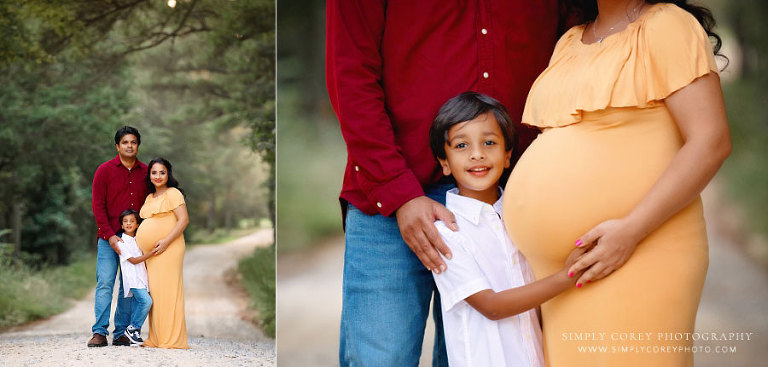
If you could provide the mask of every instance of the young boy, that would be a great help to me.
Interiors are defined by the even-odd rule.
[[[124,297],[132,297],[130,325],[126,329],[124,335],[128,337],[132,346],[142,345],[143,341],[140,330],[147,317],[149,311],[153,301],[149,295],[147,272],[144,261],[152,256],[151,252],[144,254],[139,248],[134,237],[139,223],[139,215],[135,210],[127,209],[120,216],[120,220],[122,231],[121,237],[123,241],[118,243],[121,252],[120,257],[120,264],[124,287]]]
[[[446,194],[446,207],[455,214],[459,232],[453,232],[441,221],[436,222],[438,230],[453,256],[446,260],[447,271],[433,275],[441,296],[443,320],[449,362],[450,366],[544,366],[540,326],[535,307],[570,287],[578,277],[569,277],[566,270],[585,250],[578,249],[571,253],[562,271],[536,282],[525,258],[508,239],[502,219],[501,192],[498,181],[509,166],[515,142],[509,116],[500,102],[483,94],[466,92],[451,99],[442,106],[430,130],[430,145],[446,176],[452,176],[458,186]]]

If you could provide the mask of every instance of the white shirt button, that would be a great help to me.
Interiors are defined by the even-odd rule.
[[[488,33],[487,29],[483,28],[481,31],[481,33],[485,35],[486,34]]]
[[[484,79],[485,77],[486,79],[489,78],[489,73],[487,72],[485,72],[482,74]]]
[[[355,171],[359,171],[359,167],[357,165],[355,166],[354,167]]]
[[[376,203],[376,204],[378,208],[382,208],[382,204],[379,202]]]

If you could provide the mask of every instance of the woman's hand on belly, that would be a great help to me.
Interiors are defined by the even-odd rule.
[[[153,248],[152,253],[155,255],[159,255],[163,253],[166,250],[170,243],[171,242],[166,239],[165,238],[158,241]]]
[[[638,233],[634,227],[626,218],[604,221],[593,228],[576,241],[577,247],[591,248],[587,253],[583,255],[568,270],[568,274],[578,274],[583,271],[576,284],[580,287],[590,281],[601,279],[621,267],[630,257],[643,236]]]

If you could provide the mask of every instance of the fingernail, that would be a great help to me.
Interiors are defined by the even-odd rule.
[[[576,288],[581,288],[582,286],[581,282],[580,284],[579,282],[576,286],[578,287]]]
[[[448,260],[452,259],[452,255],[453,254],[449,253],[445,256]]]
[[[567,275],[570,277],[568,278],[573,277],[574,274],[575,273],[571,272]]]
[[[440,272],[445,271],[446,267],[445,265],[441,265],[440,268]]]
[[[587,283],[591,283],[591,280],[588,280]]]
[[[451,227],[454,231],[458,231],[458,227],[456,223],[452,223],[451,226]]]
[[[578,247],[582,246],[582,244],[583,244],[581,239],[579,239],[575,242],[575,246]]]

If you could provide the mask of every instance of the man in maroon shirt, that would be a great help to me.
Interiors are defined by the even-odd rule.
[[[340,352],[340,365],[414,366],[418,364],[426,318],[435,287],[430,271],[445,272],[446,266],[438,251],[450,260],[450,254],[432,223],[439,219],[455,227],[453,215],[444,207],[445,193],[452,185],[446,184],[429,148],[428,131],[432,120],[443,103],[459,93],[471,90],[489,95],[504,103],[514,120],[519,121],[528,91],[535,78],[546,66],[556,41],[558,26],[558,0],[527,1],[521,0],[474,0],[445,2],[440,0],[326,0],[326,74],[327,88],[347,146],[348,160],[340,199],[345,216],[346,242]],[[439,297],[435,297],[434,315],[437,326],[434,365],[447,365],[442,337]],[[520,152],[534,139],[536,132],[517,123]]]
[[[93,336],[86,344],[90,347],[106,346],[113,290],[118,268],[120,251],[117,243],[122,241],[115,233],[120,229],[119,216],[126,209],[140,210],[148,193],[146,180],[148,167],[137,159],[140,137],[138,130],[129,126],[124,126],[115,133],[115,145],[118,153],[115,158],[100,165],[95,172],[92,187],[92,209],[98,228],[97,271],[97,285],[95,295],[95,322],[92,328]],[[121,277],[114,319],[115,328],[113,338],[113,345],[130,345],[130,340],[123,334],[130,321],[131,299],[123,297],[122,277]]]

